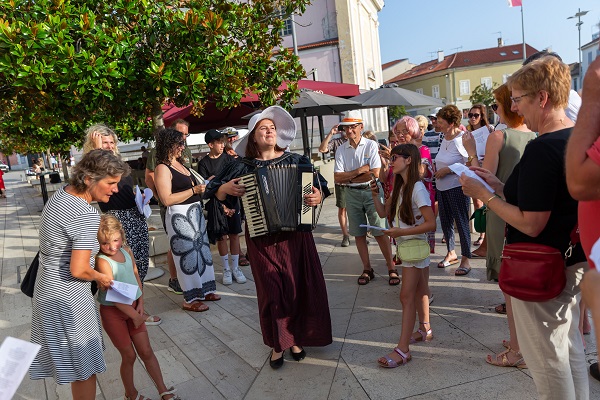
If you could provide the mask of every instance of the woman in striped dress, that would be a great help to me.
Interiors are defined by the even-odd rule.
[[[30,369],[31,379],[54,378],[58,384],[71,384],[73,399],[95,399],[96,375],[106,370],[103,354],[103,344],[99,316],[91,290],[91,281],[96,281],[99,287],[107,290],[111,281],[109,277],[94,270],[94,257],[98,250],[97,233],[100,217],[96,209],[89,204],[93,201],[108,201],[118,190],[117,186],[122,176],[129,173],[129,166],[110,151],[94,150],[84,156],[73,169],[70,184],[58,190],[44,207],[39,230],[40,248],[40,266],[34,288],[31,336],[31,342],[39,344],[41,348]]]

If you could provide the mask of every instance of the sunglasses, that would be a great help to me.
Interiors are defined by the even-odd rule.
[[[498,105],[496,104],[492,104],[491,107],[493,111],[497,111],[498,107]]]
[[[186,146],[186,142],[187,141],[184,140],[180,141],[176,143],[178,145],[176,146],[181,146],[185,147]]]
[[[432,120],[433,121],[439,119],[436,117],[429,117],[431,121]]]
[[[468,113],[468,117],[471,118],[479,118],[480,116],[480,114],[478,113]]]
[[[407,159],[411,157],[410,155],[400,154],[393,154],[390,159],[392,163],[393,162],[396,162],[394,161],[400,157]]]

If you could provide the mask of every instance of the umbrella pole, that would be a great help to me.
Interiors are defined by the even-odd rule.
[[[304,154],[305,156],[310,157],[310,152],[308,146],[308,139],[306,110],[305,109],[303,115],[300,119],[301,123],[302,138]]]
[[[320,143],[322,143],[323,142],[325,137],[324,132],[324,127],[323,116],[319,114],[318,119],[319,131],[320,139]],[[321,157],[324,162],[325,159],[325,153],[321,153]]]

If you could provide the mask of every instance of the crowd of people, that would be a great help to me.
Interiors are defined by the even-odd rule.
[[[366,286],[376,277],[370,261],[368,238],[375,240],[387,266],[389,285],[400,285],[401,329],[396,347],[375,361],[383,368],[394,368],[412,362],[410,344],[435,342],[428,308],[434,297],[429,286],[429,270],[436,243],[435,236],[438,215],[446,251],[437,268],[459,264],[453,274],[459,277],[470,274],[472,257],[485,257],[487,280],[498,282],[505,300],[495,311],[507,315],[508,339],[501,343],[505,350],[487,356],[485,362],[500,367],[529,368],[540,399],[588,399],[589,389],[581,325],[588,306],[600,340],[600,273],[594,268],[600,260],[599,228],[600,182],[600,57],[591,65],[585,78],[577,125],[569,115],[570,71],[556,54],[545,52],[534,55],[502,85],[494,90],[492,109],[502,125],[495,128],[489,123],[487,107],[476,104],[468,111],[468,128],[461,125],[463,114],[455,105],[446,105],[428,116],[403,117],[394,124],[384,145],[365,131],[361,111],[349,111],[330,131],[318,150],[333,154],[335,195],[343,248],[350,246],[352,236],[363,267],[356,284]],[[138,353],[152,378],[161,399],[178,398],[163,380],[160,366],[151,347],[146,326],[161,324],[161,318],[144,312],[144,282],[150,256],[146,219],[136,206],[130,167],[119,156],[116,133],[100,123],[87,129],[83,157],[73,168],[70,183],[56,192],[44,208],[40,226],[40,267],[34,290],[31,341],[42,346],[29,371],[32,379],[52,377],[60,384],[71,384],[73,399],[95,399],[96,375],[106,370],[102,327],[121,356],[121,376],[126,399],[143,399],[133,382],[133,366]],[[188,124],[182,120],[156,132],[156,147],[143,156],[147,183],[160,203],[163,225],[169,239],[169,291],[183,295],[182,310],[190,312],[207,312],[209,301],[219,301],[211,245],[216,245],[222,263],[223,285],[248,282],[240,267],[245,259],[240,243],[245,214],[239,198],[247,193],[241,177],[259,170],[310,164],[309,158],[288,151],[297,129],[293,117],[281,107],[271,106],[250,118],[247,135],[238,141],[234,131],[209,130],[204,137],[210,150],[193,171],[187,142]],[[245,229],[247,256],[255,285],[263,343],[271,349],[268,361],[273,370],[282,368],[286,349],[294,360],[301,361],[308,355],[305,347],[330,345],[333,339],[325,280],[312,232],[297,230],[255,236]],[[509,268],[502,248],[516,245],[543,246],[564,254],[564,283],[557,295],[540,302],[520,295],[509,286]],[[310,191],[302,200],[307,207],[316,207],[329,195],[328,182],[317,172]],[[114,280],[139,287],[131,305],[106,300]],[[486,226],[479,239],[472,244],[469,223],[471,199],[476,208],[486,206]],[[487,137],[483,153],[477,146],[476,134],[483,129]],[[454,172],[456,163],[470,168],[478,178]],[[460,239],[460,258],[455,251],[455,225]],[[590,367],[591,376],[600,380],[597,362]],[[98,201],[102,217],[90,203]]]

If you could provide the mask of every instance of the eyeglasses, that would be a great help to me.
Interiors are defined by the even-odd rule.
[[[359,123],[360,124],[348,125],[344,125],[343,128],[345,130],[351,130],[356,129],[359,125],[363,125]]]
[[[187,141],[183,140],[176,143],[179,146],[185,147],[186,146],[186,142]]]
[[[480,116],[480,114],[478,113],[468,113],[468,118],[479,118]]]
[[[402,130],[398,129],[393,132],[397,135],[399,134],[406,135],[410,133],[410,131],[409,130],[405,128],[406,129],[400,129]]]
[[[400,157],[407,159],[411,157],[410,155],[400,154],[393,154],[390,159],[392,163],[393,162],[396,162],[394,161]]]
[[[513,103],[518,104],[521,100],[523,97],[533,94],[531,93],[526,93],[520,96],[514,97],[511,96],[510,98]]]
[[[491,107],[493,111],[497,111],[498,109],[498,104],[492,104]]]
[[[434,121],[438,119],[437,117],[430,116],[430,118],[429,116],[430,120]]]

